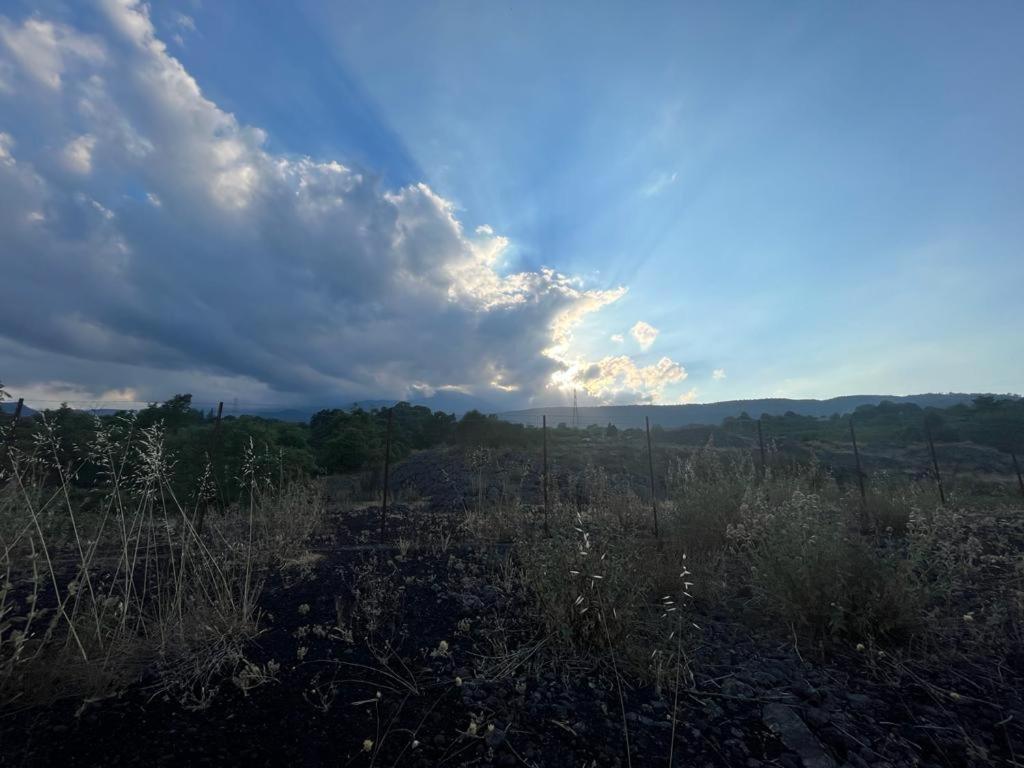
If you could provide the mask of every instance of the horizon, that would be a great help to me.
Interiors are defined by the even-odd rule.
[[[570,406],[703,404],[776,398],[825,400],[867,391],[896,397],[935,393],[1012,393],[1023,389],[1024,339],[1007,318],[1020,303],[1024,242],[1024,105],[1013,97],[1024,77],[1024,57],[1018,43],[1024,5],[994,2],[982,12],[954,3],[822,7],[806,1],[781,7],[599,4],[584,6],[444,6],[218,3],[13,1],[0,13],[0,259],[6,294],[0,305],[0,382],[13,397],[36,403],[158,402],[187,391],[199,402],[234,401],[278,409],[367,400],[474,399],[499,411]]]
[[[500,411],[489,409],[486,403],[473,402],[454,404],[450,401],[435,406],[430,399],[420,400],[370,399],[349,402],[290,404],[249,403],[226,401],[198,400],[184,392],[173,396],[185,394],[190,398],[190,407],[198,412],[214,413],[221,405],[225,417],[249,415],[275,419],[284,414],[311,415],[318,412],[337,410],[383,410],[403,403],[414,406],[426,406],[435,412],[451,413],[458,416],[474,411],[498,417],[535,417],[539,411],[553,417],[571,415],[574,410],[572,405],[557,404]],[[1020,393],[946,392],[926,392],[903,395],[865,393],[843,395],[827,398],[784,398],[780,397],[744,398],[716,401],[680,403],[631,403],[578,405],[580,412],[597,410],[642,408],[695,409],[742,404],[773,403],[817,404],[854,400],[909,403],[946,398],[946,406],[934,405],[926,407],[946,407],[958,398],[960,402],[970,402],[980,397],[990,397],[999,400],[1018,400],[1024,398]],[[168,402],[172,397],[148,401],[135,400],[77,401],[30,400],[7,391],[6,398],[0,396],[0,408],[7,412],[15,410],[20,400],[23,408],[37,413],[67,407],[79,412],[110,413],[121,411],[138,411]],[[836,411],[840,415],[848,415],[854,411]]]

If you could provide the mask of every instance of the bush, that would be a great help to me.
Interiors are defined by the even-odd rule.
[[[851,639],[883,638],[902,639],[917,630],[922,612],[921,592],[908,562],[894,553],[878,549],[856,532],[855,523],[843,507],[817,494],[796,490],[787,498],[775,502],[765,493],[753,494],[744,505],[740,520],[729,532],[747,569],[755,596],[765,609],[793,628],[808,631],[815,637],[841,637]]]
[[[681,539],[689,552],[709,552],[725,545],[727,528],[738,521],[741,508],[748,490],[757,483],[756,471],[748,453],[718,451],[710,440],[705,446],[694,452],[684,461],[679,461],[669,470],[668,489],[672,505],[666,512],[669,535]]]

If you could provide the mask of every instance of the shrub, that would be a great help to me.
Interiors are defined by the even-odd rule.
[[[797,490],[789,497],[776,502],[764,493],[753,494],[744,505],[739,523],[728,531],[748,571],[755,596],[768,611],[793,628],[808,631],[815,637],[841,637],[854,639],[906,637],[918,627],[921,614],[921,594],[909,563],[898,555],[876,548],[857,533],[846,509],[815,494]]]
[[[738,521],[741,508],[748,490],[754,486],[757,480],[755,468],[748,453],[726,452],[714,448],[713,442],[709,440],[705,446],[689,455],[685,461],[679,460],[669,471],[668,490],[672,505],[667,511],[666,527],[670,536],[681,539],[690,553],[713,551],[725,545],[727,528]]]

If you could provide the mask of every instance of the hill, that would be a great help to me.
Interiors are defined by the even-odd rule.
[[[911,403],[924,407],[946,408],[958,404],[968,404],[978,395],[965,393],[931,393],[905,396],[875,395],[851,395],[821,400],[775,398],[726,401],[703,404],[660,405],[588,406],[578,408],[579,426],[614,424],[618,428],[643,427],[646,416],[652,425],[668,428],[702,425],[710,426],[719,424],[728,417],[738,417],[744,413],[755,419],[763,415],[780,416],[791,412],[801,416],[828,417],[834,414],[849,414],[861,405],[876,405],[881,402]],[[539,425],[544,414],[550,426],[561,423],[572,424],[572,407],[555,407],[530,409],[498,413],[499,418],[515,423]]]
[[[0,404],[0,413],[9,414],[13,415],[17,406],[16,400],[14,401],[7,401]],[[38,412],[27,405],[24,405],[21,414],[21,418],[30,418]]]

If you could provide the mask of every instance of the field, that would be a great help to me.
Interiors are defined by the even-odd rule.
[[[237,491],[227,503],[218,498],[212,471],[182,477],[160,425],[136,428],[129,419],[101,425],[71,461],[58,433],[41,429],[32,447],[8,452],[0,497],[0,530],[5,578],[0,594],[0,734],[3,765],[234,764],[624,766],[1024,766],[1024,507],[1011,472],[997,452],[968,443],[939,443],[937,457],[948,469],[941,504],[925,445],[864,444],[860,453],[868,477],[861,496],[848,447],[832,442],[769,442],[764,464],[750,439],[657,439],[651,462],[642,435],[553,429],[546,475],[537,445],[441,445],[413,451],[390,468],[387,515],[383,523],[380,470],[312,477],[285,471],[281,457],[251,442],[228,471]]]

